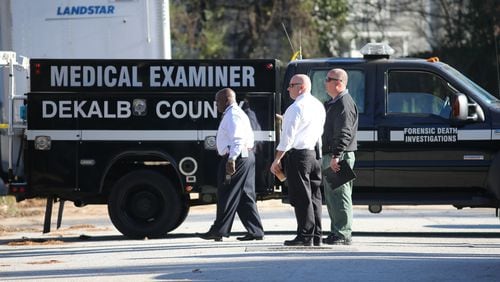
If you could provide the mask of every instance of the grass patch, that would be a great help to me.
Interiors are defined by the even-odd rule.
[[[16,202],[15,196],[2,196],[0,199],[0,218],[13,217],[18,217],[34,215],[38,215],[43,213],[46,201],[45,199],[40,199],[38,198],[25,200],[21,202]]]
[[[17,209],[16,204],[15,197],[11,196],[2,196],[4,197],[0,197],[0,217],[9,217],[15,215]]]

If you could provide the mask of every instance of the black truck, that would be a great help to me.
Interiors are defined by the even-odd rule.
[[[18,200],[35,197],[48,197],[45,230],[50,230],[50,212],[53,200],[71,201],[78,206],[89,204],[107,204],[110,217],[116,228],[125,235],[134,238],[163,236],[180,225],[186,217],[190,206],[215,203],[217,155],[215,150],[215,135],[220,117],[214,103],[214,92],[224,87],[234,88],[241,107],[249,114],[255,132],[257,168],[256,187],[259,199],[282,198],[286,202],[286,184],[277,180],[269,171],[280,132],[280,124],[275,114],[281,114],[292,101],[285,88],[293,74],[307,74],[312,79],[312,94],[324,102],[328,97],[323,86],[327,71],[333,68],[344,68],[349,76],[348,88],[360,111],[355,185],[353,196],[355,205],[369,205],[370,212],[380,212],[383,205],[452,205],[456,207],[500,207],[500,101],[453,68],[436,60],[390,58],[374,45],[367,47],[365,58],[329,58],[291,61],[284,69],[278,60],[92,60],[30,59],[30,91],[24,95],[13,95],[12,100],[22,100],[27,114],[22,133],[16,136],[13,121],[9,120],[8,133],[11,142],[22,141],[19,159],[24,161],[23,173],[14,173],[12,167],[3,170],[9,193],[17,196]],[[10,167],[16,154],[10,154]]]

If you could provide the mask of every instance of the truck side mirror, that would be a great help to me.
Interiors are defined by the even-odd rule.
[[[462,93],[458,93],[453,97],[452,106],[452,119],[459,121],[467,121],[468,107],[467,97]]]
[[[466,95],[462,93],[457,93],[454,97],[452,104],[452,119],[459,121],[475,121],[484,122],[485,119],[484,112],[480,106],[480,105],[473,101],[470,104]]]
[[[471,102],[473,103],[469,103],[468,106],[470,110],[470,115],[468,116],[468,120],[483,122],[485,121],[485,117],[484,112],[481,107],[480,105],[475,102]]]

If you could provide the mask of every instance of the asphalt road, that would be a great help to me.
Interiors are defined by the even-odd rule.
[[[0,224],[8,232],[0,233],[0,281],[247,281],[500,281],[500,222],[493,209],[473,209],[457,210],[451,207],[385,207],[381,214],[370,214],[365,207],[356,207],[354,215],[354,242],[352,246],[284,247],[282,241],[294,238],[295,221],[292,208],[276,201],[258,202],[266,233],[265,240],[256,242],[239,242],[234,238],[245,230],[237,219],[233,227],[234,235],[221,242],[205,241],[195,237],[194,232],[206,232],[214,219],[215,206],[195,207],[182,225],[163,239],[147,240],[129,240],[119,234],[107,218],[106,207],[67,208],[62,228],[45,235],[41,235],[43,215],[3,220]],[[329,230],[329,218],[324,208],[323,226],[325,230]]]

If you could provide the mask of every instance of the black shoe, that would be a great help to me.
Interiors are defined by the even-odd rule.
[[[236,239],[240,241],[246,241],[259,240],[263,240],[263,236],[256,236],[252,234],[247,234],[241,237],[237,237]]]
[[[204,233],[197,233],[198,236],[203,239],[207,240],[222,241],[222,237],[221,235],[208,231],[210,232]]]
[[[329,235],[329,236],[323,239],[323,243],[330,245],[351,245],[352,243],[352,239],[350,238],[341,238],[337,236],[333,235]]]
[[[313,239],[313,245],[316,246],[321,246],[321,236],[314,236]]]
[[[288,240],[284,241],[284,245],[287,246],[312,246],[313,242],[313,240],[311,240],[311,238],[308,239],[297,237],[296,238],[292,240]]]

